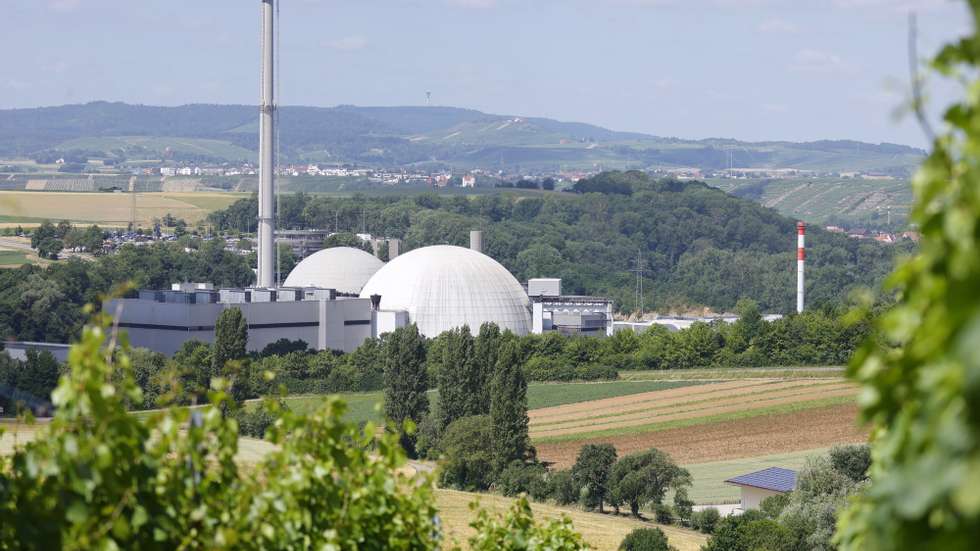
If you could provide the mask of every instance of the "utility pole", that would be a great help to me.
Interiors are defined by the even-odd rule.
[[[635,262],[636,264],[635,268],[630,271],[636,274],[635,297],[635,310],[642,321],[644,308],[643,285],[643,275],[646,271],[642,263],[642,251],[638,249],[638,253]]]

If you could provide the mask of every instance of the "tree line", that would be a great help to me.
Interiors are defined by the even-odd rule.
[[[480,229],[485,232],[485,252],[506,266],[521,281],[534,277],[562,277],[565,293],[608,296],[622,313],[634,311],[635,268],[644,271],[644,307],[660,310],[706,306],[718,311],[730,311],[741,297],[755,299],[766,312],[792,312],[795,305],[795,221],[747,200],[735,198],[702,183],[653,179],[642,172],[607,172],[577,183],[572,193],[541,192],[536,194],[505,192],[474,196],[441,196],[436,194],[372,196],[357,194],[347,198],[325,197],[299,193],[283,195],[278,216],[279,227],[291,229],[319,228],[339,232],[363,232],[402,239],[404,250],[437,244],[468,245],[469,230]],[[911,250],[911,243],[887,246],[868,240],[856,240],[814,228],[808,234],[807,303],[815,307],[842,305],[855,287],[876,287],[892,267],[894,255]],[[209,224],[229,233],[254,226],[258,201],[251,196],[209,216]]]

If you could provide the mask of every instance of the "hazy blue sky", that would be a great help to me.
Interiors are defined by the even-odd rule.
[[[962,3],[944,0],[282,0],[281,104],[423,105],[426,90],[431,90],[433,104],[473,108],[495,113],[549,117],[593,123],[617,129],[688,138],[729,137],[749,140],[847,138],[923,145],[922,135],[909,118],[896,124],[893,113],[906,94],[908,76],[906,50],[908,9],[918,12],[923,56],[969,28]],[[102,99],[148,104],[217,103],[257,103],[259,0],[5,0],[0,108],[54,105]],[[949,100],[951,88],[933,85],[935,104]]]

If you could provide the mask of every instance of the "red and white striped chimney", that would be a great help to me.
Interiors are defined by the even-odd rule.
[[[797,312],[802,313],[804,309],[804,300],[805,296],[804,285],[805,253],[805,231],[806,227],[803,221],[797,223],[798,241],[798,249],[797,266],[798,270],[797,279]]]

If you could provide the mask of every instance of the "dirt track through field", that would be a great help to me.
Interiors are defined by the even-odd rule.
[[[613,437],[589,438],[587,443],[612,443],[620,456],[654,447],[666,452],[678,463],[696,463],[740,458],[828,447],[838,444],[866,442],[868,431],[857,425],[857,406],[849,404],[817,408],[783,414],[765,415],[743,419]],[[561,468],[571,467],[585,439],[551,443],[535,444],[540,459]]]
[[[856,395],[857,390],[854,385],[839,380],[816,383],[785,382],[765,385],[745,386],[720,393],[689,394],[683,397],[672,396],[670,390],[654,392],[649,395],[660,395],[660,399],[651,399],[647,408],[615,411],[607,408],[602,411],[579,411],[576,416],[558,416],[561,420],[538,421],[539,417],[533,416],[530,431],[532,438],[542,438],[593,433],[597,431],[636,427],[658,423],[714,416],[727,413],[737,413],[803,402]]]

